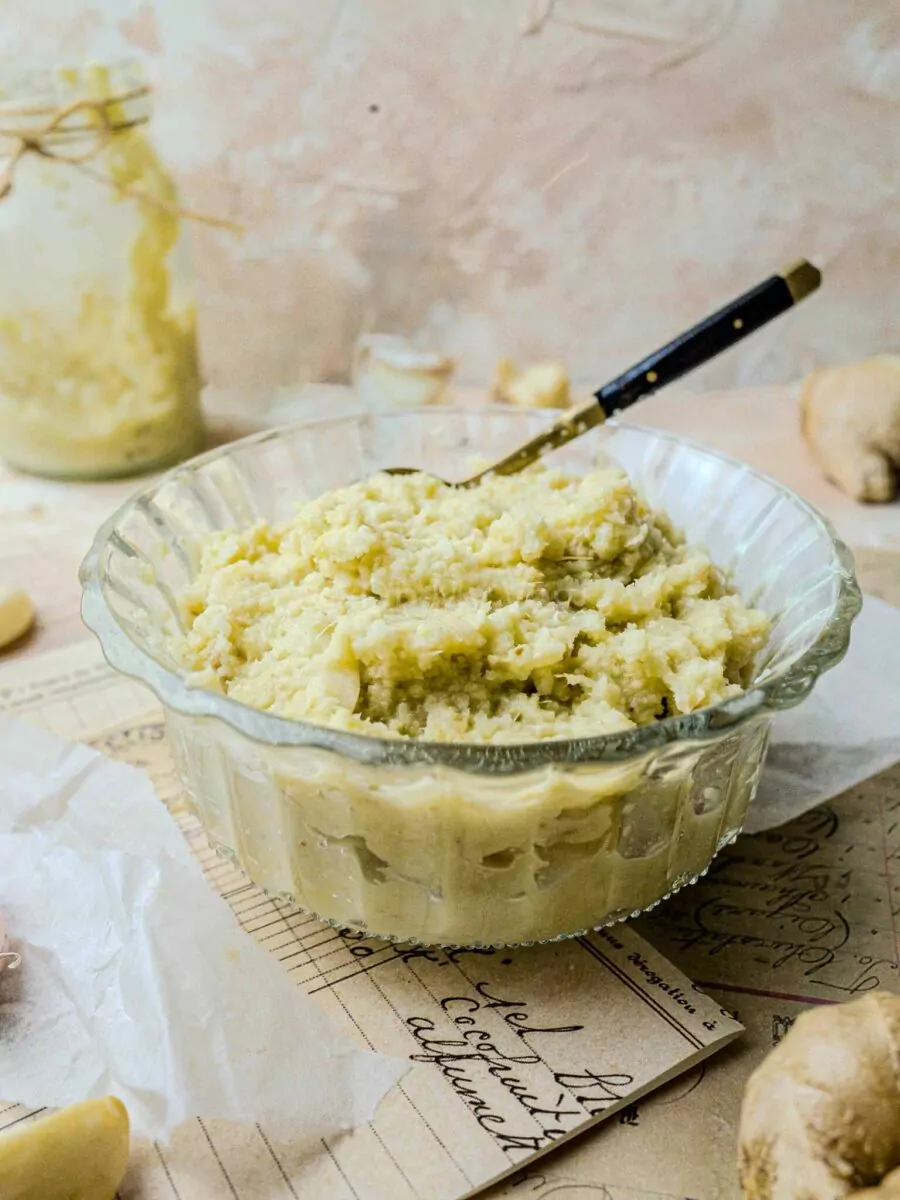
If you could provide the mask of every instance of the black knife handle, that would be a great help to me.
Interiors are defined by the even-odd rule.
[[[775,275],[745,293],[647,357],[593,394],[608,417],[626,408],[717,356],[789,309],[817,287],[822,276],[810,263],[802,263],[784,275]]]

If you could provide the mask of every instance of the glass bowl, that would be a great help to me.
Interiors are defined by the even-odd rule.
[[[112,666],[150,686],[162,703],[175,760],[191,806],[215,848],[235,861],[260,888],[332,923],[389,939],[439,945],[504,945],[556,939],[639,914],[704,873],[715,853],[737,835],[756,787],[773,714],[804,699],[820,674],[843,658],[860,599],[850,556],[824,519],[794,494],[750,468],[675,437],[615,422],[595,430],[551,457],[583,473],[604,457],[622,465],[652,505],[665,509],[693,542],[704,545],[745,597],[772,617],[772,630],[750,690],[704,710],[613,735],[512,745],[440,744],[357,735],[278,717],[196,687],[171,655],[170,643],[180,624],[177,595],[197,569],[197,538],[209,531],[288,517],[298,502],[392,465],[414,466],[446,478],[462,478],[473,455],[500,457],[547,424],[545,412],[431,409],[393,414],[353,414],[259,434],[194,459],[134,496],[100,530],[82,566],[83,614]]]

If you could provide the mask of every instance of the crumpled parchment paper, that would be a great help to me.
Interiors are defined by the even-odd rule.
[[[0,1096],[35,1107],[56,1106],[111,1093],[126,1103],[135,1131],[160,1140],[184,1120],[195,1115],[266,1123],[299,1139],[322,1137],[369,1120],[381,1099],[406,1070],[406,1063],[359,1049],[314,1002],[292,983],[277,961],[243,931],[226,903],[212,891],[173,820],[142,772],[5,716],[0,719],[0,904],[23,963],[0,987]]]

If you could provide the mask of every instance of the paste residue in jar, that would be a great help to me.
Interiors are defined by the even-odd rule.
[[[183,599],[188,623],[179,656],[203,683],[258,709],[355,732],[447,742],[515,742],[603,735],[708,706],[741,692],[768,631],[767,617],[743,603],[702,549],[688,545],[664,515],[650,510],[621,469],[598,469],[584,476],[538,467],[512,477],[489,476],[472,489],[454,489],[425,474],[374,477],[303,503],[289,521],[210,535],[200,546],[200,570]]]
[[[24,311],[0,320],[0,452],[16,465],[43,473],[65,476],[118,474],[195,453],[202,440],[194,308],[174,298],[168,258],[179,240],[180,224],[173,185],[140,125],[115,132],[96,167],[116,188],[97,180],[96,202],[100,213],[109,204],[129,204],[135,208],[138,229],[128,250],[124,293],[115,293],[100,282],[85,281],[75,310],[65,323],[43,311]],[[78,78],[90,80],[91,98],[104,101],[112,95],[105,67],[82,71]],[[50,164],[63,189],[72,165]],[[122,119],[115,103],[105,107],[111,122]],[[146,195],[163,204],[142,201],[134,196]]]

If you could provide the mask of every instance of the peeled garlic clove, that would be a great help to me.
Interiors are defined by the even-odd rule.
[[[354,351],[353,372],[354,386],[367,407],[378,410],[422,407],[441,402],[455,367],[454,360],[432,351],[417,348],[408,340],[399,336],[382,334],[367,334],[359,337]]]
[[[29,595],[22,589],[0,584],[0,649],[17,639],[27,631],[34,619],[34,611]]]
[[[129,1153],[129,1119],[124,1105],[113,1096],[75,1104],[0,1136],[0,1196],[5,1200],[113,1200],[127,1168]]]
[[[495,398],[518,407],[533,408],[567,408],[570,404],[570,384],[567,372],[561,364],[554,362],[543,362],[534,364],[519,371],[509,359],[503,358],[497,364],[493,393]]]

